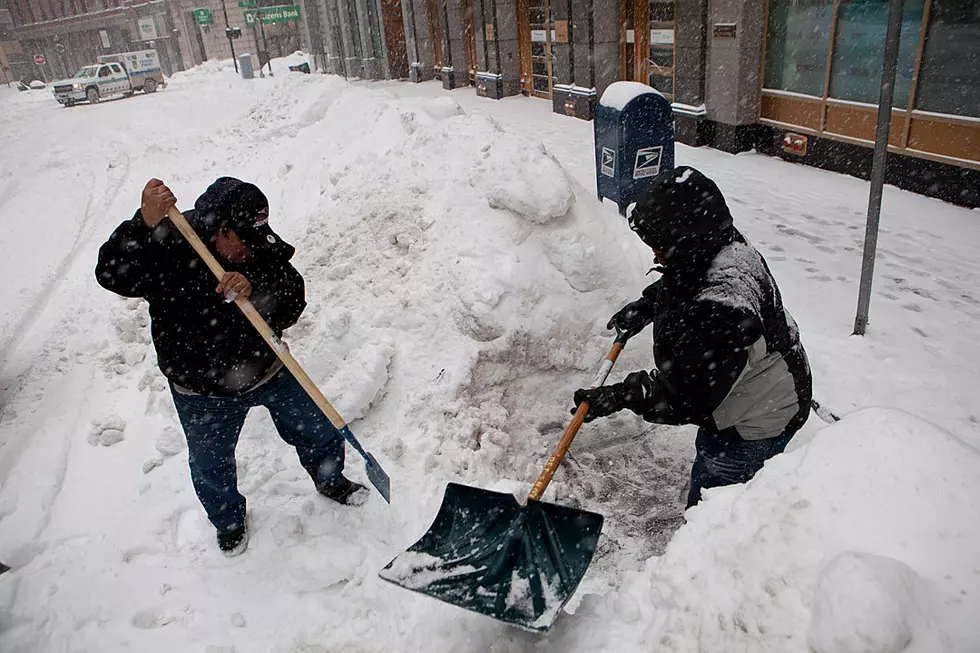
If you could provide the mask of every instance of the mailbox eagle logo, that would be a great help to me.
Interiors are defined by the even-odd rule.
[[[615,159],[616,161],[615,151],[609,148],[603,147],[601,153],[601,164],[600,168],[602,173],[613,178],[615,175]]]
[[[633,179],[639,179],[656,176],[660,173],[663,146],[648,147],[637,149],[633,174]]]

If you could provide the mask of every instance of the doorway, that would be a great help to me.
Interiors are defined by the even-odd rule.
[[[621,65],[624,79],[646,83],[659,91],[669,100],[673,101],[675,77],[675,0],[623,0],[621,6],[625,34],[622,35]]]
[[[554,55],[552,49],[555,36],[555,23],[549,0],[525,0],[526,11],[519,11],[523,29],[519,29],[522,78],[522,92],[529,96],[551,99],[556,80],[554,73]]]

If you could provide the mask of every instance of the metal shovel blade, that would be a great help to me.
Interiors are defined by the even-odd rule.
[[[390,479],[388,475],[372,454],[365,452],[365,468],[368,479],[381,495],[388,504],[390,504]]]
[[[527,629],[542,631],[549,629],[557,615],[573,594],[592,559],[604,519],[599,514],[532,500],[524,507],[512,495],[451,483],[447,487],[441,508],[433,524],[418,542],[386,566],[379,574],[382,578],[405,588]]]
[[[364,459],[366,472],[369,480],[385,500],[390,505],[390,478],[375,457],[364,449],[351,431],[349,425],[346,425],[338,431],[355,449]]]

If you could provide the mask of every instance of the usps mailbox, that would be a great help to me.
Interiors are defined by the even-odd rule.
[[[597,190],[599,199],[608,198],[616,202],[622,215],[626,215],[627,206],[636,200],[649,184],[660,172],[674,168],[674,134],[673,115],[670,102],[652,87],[636,82],[617,82],[610,85],[603,94],[595,113],[594,124]]]

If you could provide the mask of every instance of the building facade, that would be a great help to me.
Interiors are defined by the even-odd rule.
[[[169,75],[211,59],[223,59],[248,52],[259,59],[282,56],[305,47],[301,25],[303,13],[299,5],[283,5],[273,0],[59,0],[5,0],[10,17],[10,30],[18,54],[16,77],[50,81],[70,76],[81,67],[96,62],[99,55],[144,49],[157,49],[164,74]],[[225,31],[230,28],[238,30],[236,39],[230,40]]]
[[[732,152],[755,150],[863,177],[869,177],[889,0],[400,0],[403,29],[391,29],[391,5],[379,0],[305,0],[319,5],[320,69],[353,77],[377,78],[406,76],[415,83],[438,78],[447,89],[473,85],[476,93],[492,98],[521,95],[550,101],[555,112],[590,120],[605,88],[621,79],[651,84],[672,102],[678,141],[692,145],[708,145]],[[904,0],[902,36],[891,133],[888,183],[966,205],[980,207],[980,0]]]
[[[308,18],[302,4],[286,5],[274,0],[168,0],[174,23],[178,26],[177,37],[184,55],[184,65],[188,68],[211,59],[226,59],[247,53],[253,56],[253,65],[256,69],[269,58],[281,57],[309,46],[302,23]],[[238,30],[239,36],[230,40],[226,34],[229,29]]]
[[[308,20],[304,24],[306,39],[311,48],[311,55],[317,70],[350,78],[365,79],[405,78],[409,76],[402,3],[413,0],[302,0]]]
[[[168,75],[184,68],[182,53],[175,34],[176,26],[165,0],[7,0],[7,7],[11,15],[14,35],[26,57],[27,68],[24,72],[28,77],[48,81],[71,76],[82,66],[93,63],[103,54],[152,48],[158,51],[164,73]]]

